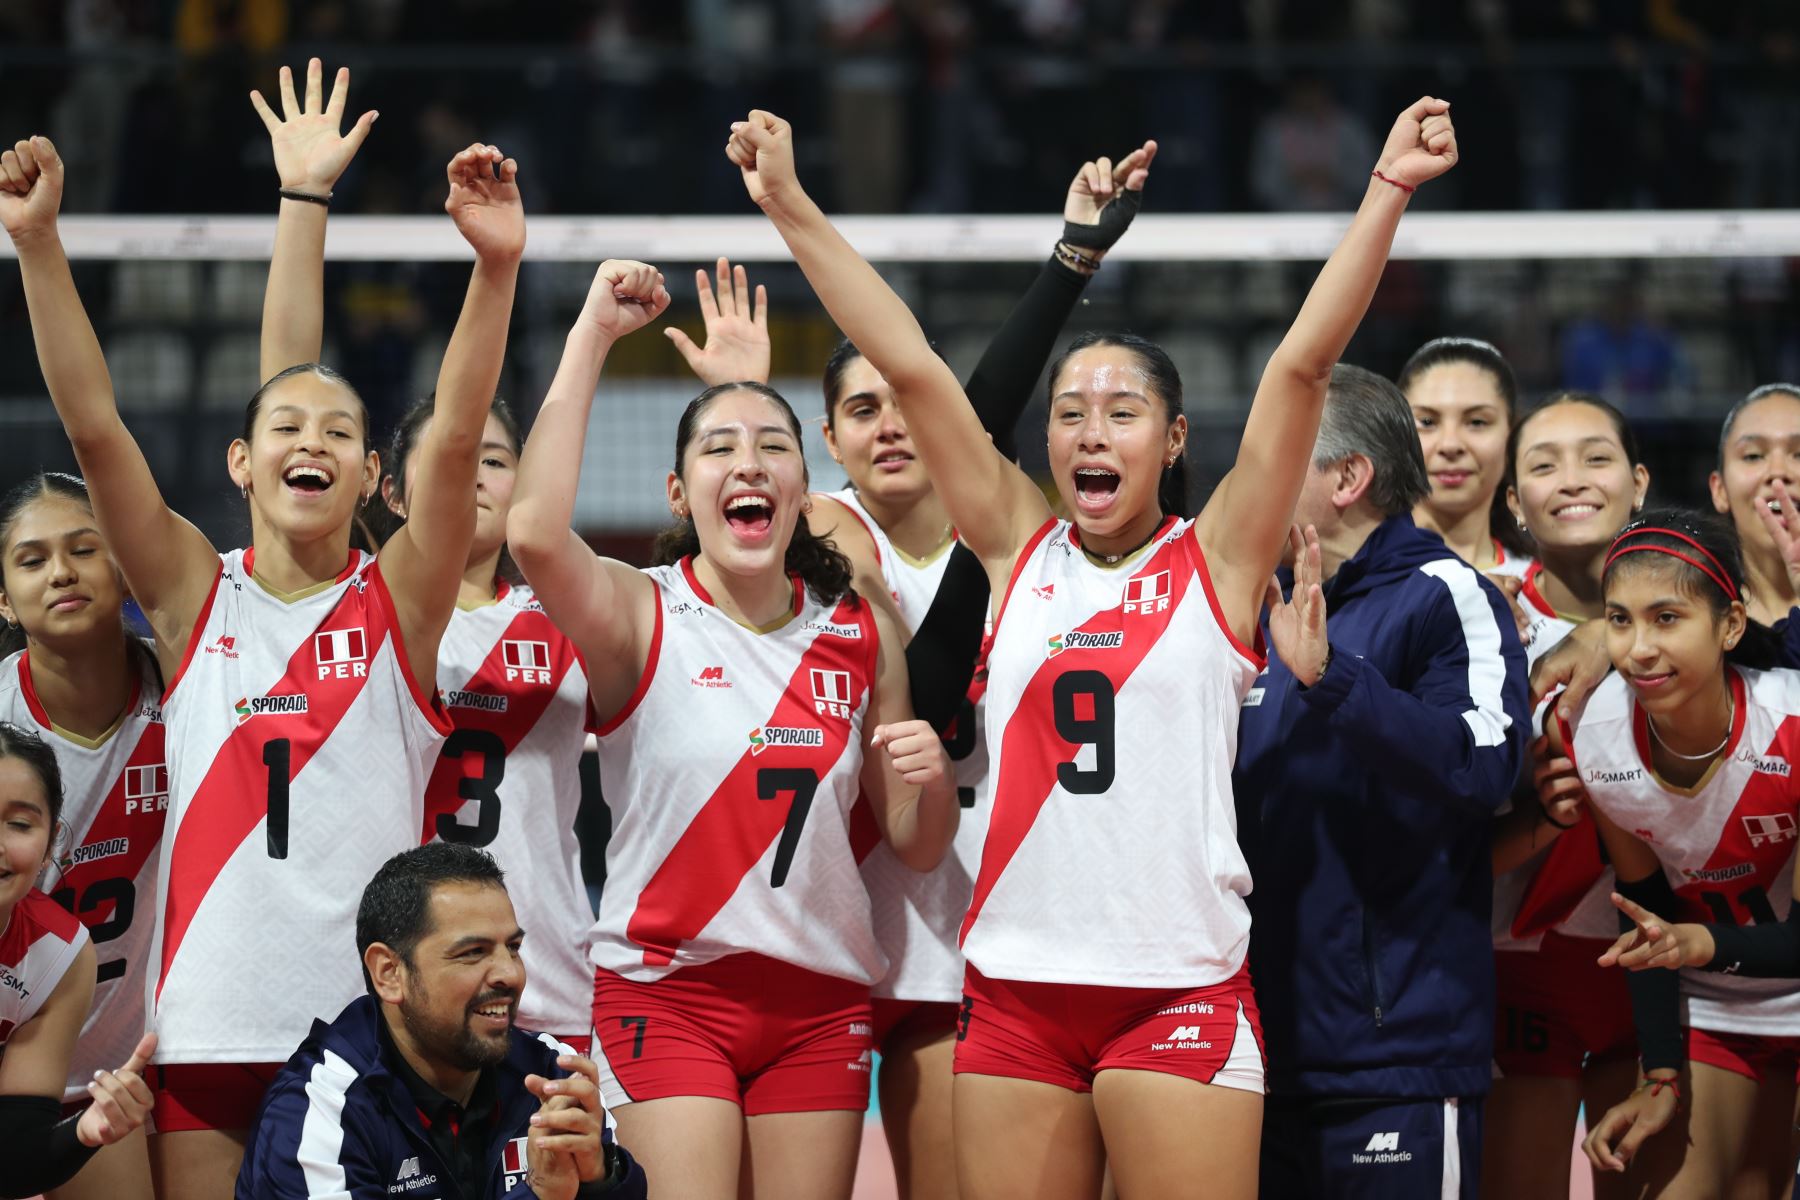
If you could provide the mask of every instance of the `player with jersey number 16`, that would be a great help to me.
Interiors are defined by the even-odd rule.
[[[601,366],[614,341],[652,322],[670,302],[660,273],[640,263],[602,263],[524,453],[507,535],[513,553],[549,613],[586,657],[597,716],[602,789],[614,813],[607,887],[594,933],[596,1051],[605,1102],[660,1196],[696,1200],[831,1200],[850,1192],[871,1072],[870,986],[887,968],[876,941],[856,851],[883,835],[907,865],[927,871],[943,857],[959,817],[949,764],[931,727],[912,718],[901,638],[891,620],[851,592],[849,562],[804,527],[807,479],[798,420],[781,396],[761,383],[729,383],[706,389],[682,413],[666,492],[677,527],[658,544],[657,566],[643,571],[595,555],[570,528],[580,459]],[[866,793],[873,822],[852,819],[859,793]]]

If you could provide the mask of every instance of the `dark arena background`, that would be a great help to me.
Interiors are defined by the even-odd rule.
[[[794,124],[800,177],[910,304],[951,365],[965,375],[1055,243],[1068,180],[1084,160],[1159,141],[1141,218],[1106,260],[1065,333],[1124,327],[1164,344],[1184,375],[1197,500],[1229,465],[1260,371],[1359,199],[1392,114],[1423,93],[1452,99],[1462,162],[1415,199],[1372,307],[1344,358],[1392,378],[1420,344],[1446,334],[1491,340],[1516,369],[1522,409],[1558,387],[1596,391],[1629,415],[1652,475],[1651,501],[1706,503],[1723,413],[1757,384],[1800,379],[1800,8],[1771,0],[829,0],[0,0],[0,137],[53,136],[69,169],[62,229],[125,413],[170,503],[224,547],[248,541],[247,514],[225,471],[225,451],[258,384],[258,325],[277,204],[268,141],[246,93],[274,94],[277,68],[317,57],[354,75],[348,120],[371,108],[382,116],[331,200],[324,359],[356,383],[382,436],[408,402],[431,387],[468,278],[468,251],[442,212],[445,160],[475,139],[517,157],[530,227],[501,391],[530,423],[600,259],[637,257],[663,269],[676,300],[664,321],[702,338],[692,272],[727,254],[769,291],[773,381],[806,420],[815,488],[844,484],[819,437],[822,367],[838,335],[721,151],[729,122],[760,106]],[[606,363],[579,488],[577,527],[598,548],[636,562],[669,516],[662,497],[676,415],[700,385],[659,332],[626,340]],[[0,238],[0,484],[42,468],[74,470],[73,456],[41,382],[12,246]],[[895,1194],[872,1114],[857,1197]],[[1022,417],[1018,441],[1027,467],[1044,467],[1043,396]],[[590,881],[599,884],[604,808],[591,804]]]

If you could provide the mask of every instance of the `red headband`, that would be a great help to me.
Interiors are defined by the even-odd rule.
[[[1624,554],[1636,552],[1659,552],[1669,555],[1689,564],[1706,576],[1732,601],[1740,599],[1738,589],[1714,555],[1693,538],[1676,530],[1653,527],[1630,529],[1618,537],[1603,566],[1603,570]],[[1628,539],[1651,534],[1658,534],[1674,538],[1691,547],[1707,560],[1703,563],[1674,548],[1660,545],[1641,545],[1619,546]]]

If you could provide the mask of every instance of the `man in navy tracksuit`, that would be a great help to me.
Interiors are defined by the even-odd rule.
[[[592,1064],[550,1037],[517,1030],[510,1022],[526,980],[517,951],[521,936],[495,861],[480,849],[451,843],[433,843],[390,858],[364,892],[356,930],[370,994],[355,999],[329,1025],[321,1020],[272,1083],[255,1122],[237,1181],[236,1200],[300,1200],[303,1196],[355,1200],[644,1200],[646,1176],[606,1134]]]
[[[1276,636],[1268,667],[1244,702],[1235,779],[1242,839],[1253,873],[1251,963],[1270,1069],[1260,1176],[1264,1198],[1475,1196],[1480,1173],[1481,1106],[1491,1075],[1494,980],[1490,933],[1489,824],[1520,775],[1529,718],[1525,662],[1512,617],[1498,591],[1412,522],[1410,511],[1430,488],[1408,405],[1392,383],[1357,368],[1335,369],[1310,477],[1297,507],[1296,522],[1318,527],[1326,618],[1322,641]],[[1290,609],[1272,614],[1273,634],[1292,628]]]

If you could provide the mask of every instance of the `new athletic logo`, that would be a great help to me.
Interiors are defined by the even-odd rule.
[[[1742,820],[1745,828],[1750,837],[1752,847],[1761,847],[1765,842],[1772,844],[1795,840],[1800,833],[1796,825],[1796,816],[1791,813],[1776,813],[1772,814],[1743,816]]]
[[[304,714],[308,712],[308,695],[301,693],[239,698],[233,707],[240,725],[253,717],[273,714],[277,715]]]
[[[367,677],[367,636],[364,628],[357,627],[318,632],[313,636],[318,679],[336,678],[341,679]]]
[[[1353,1151],[1350,1156],[1354,1164],[1377,1164],[1410,1162],[1413,1156],[1411,1152],[1399,1149],[1399,1131],[1373,1133],[1361,1153]]]
[[[1066,650],[1089,649],[1116,649],[1124,646],[1124,631],[1090,632],[1079,630],[1072,630],[1065,633],[1051,635],[1047,640],[1046,657],[1053,658]]]
[[[822,729],[779,726],[764,726],[753,729],[749,734],[752,756],[760,755],[765,749],[773,747],[823,747],[824,735]]]
[[[435,1175],[424,1174],[418,1156],[403,1158],[396,1177],[396,1182],[388,1187],[388,1192],[405,1194],[421,1188],[427,1188],[435,1186],[437,1182]]]
[[[1147,614],[1164,611],[1168,608],[1170,592],[1170,572],[1165,570],[1153,574],[1130,579],[1124,585],[1121,602],[1123,612],[1127,614]]]
[[[205,647],[205,654],[220,654],[229,659],[237,659],[239,655],[235,647],[235,637],[231,635],[221,635],[214,643]]]
[[[1153,1052],[1176,1050],[1212,1050],[1214,1043],[1209,1039],[1202,1039],[1202,1028],[1198,1025],[1181,1025],[1176,1027],[1167,1035],[1166,1040],[1151,1043],[1150,1048]]]
[[[167,810],[169,787],[166,764],[157,764],[129,767],[125,771],[125,811],[127,815]]]
[[[813,668],[810,672],[812,692],[816,714],[848,719],[851,714],[849,703],[850,689],[850,674],[846,671],[836,671]]]
[[[503,639],[502,644],[506,681],[543,684],[551,683],[549,645],[541,641]]]
[[[724,677],[724,669],[722,665],[704,666],[690,681],[693,686],[711,689],[729,689],[733,687],[733,683]]]

